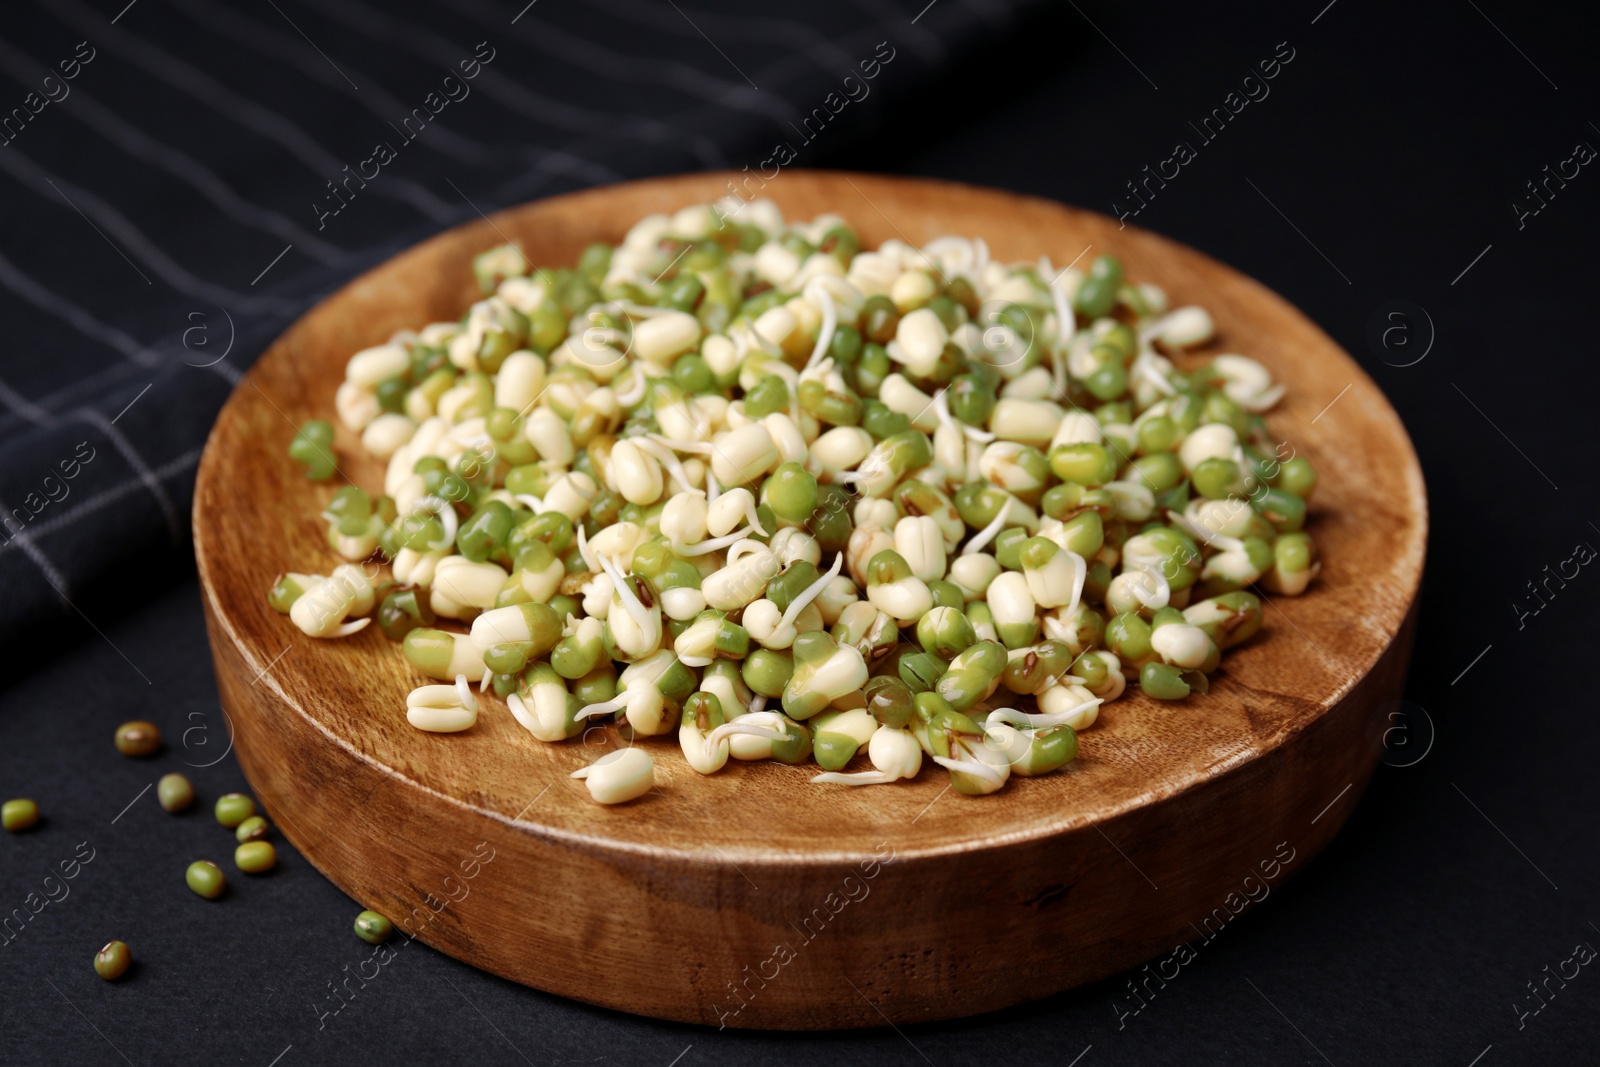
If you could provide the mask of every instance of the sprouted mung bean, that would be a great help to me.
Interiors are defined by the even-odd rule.
[[[607,753],[589,766],[573,771],[570,777],[584,780],[592,798],[598,803],[607,805],[623,803],[635,799],[649,792],[654,787],[653,760],[642,748],[631,747]]]
[[[916,778],[926,758],[948,770],[955,790],[980,796],[1072,761],[1082,731],[1132,685],[1159,702],[1206,692],[1223,653],[1262,628],[1262,605],[1251,586],[1298,596],[1321,569],[1304,522],[1317,473],[1304,457],[1282,458],[1262,418],[1284,393],[1261,363],[1233,353],[1206,360],[1184,351],[1212,340],[1214,324],[1203,307],[1172,307],[1158,286],[1130,282],[1116,258],[1102,254],[1084,270],[992,260],[982,239],[943,237],[919,250],[895,239],[870,252],[837,216],[790,224],[762,200],[735,219],[716,204],[641,219],[618,246],[591,245],[575,269],[532,268],[512,246],[483,252],[474,265],[483,296],[459,321],[434,323],[353,355],[333,405],[342,424],[387,468],[380,496],[350,485],[333,492],[322,515],[337,564],[328,574],[284,573],[267,599],[310,637],[343,638],[376,621],[418,672],[436,681],[409,694],[406,719],[425,732],[470,730],[491,686],[519,725],[552,744],[611,723],[630,744],[576,773],[601,804],[632,800],[654,787],[654,760],[635,742],[674,733],[690,768],[714,775],[731,759],[818,763],[816,782],[865,785]],[[332,426],[308,421],[289,448],[314,481],[337,472]]]

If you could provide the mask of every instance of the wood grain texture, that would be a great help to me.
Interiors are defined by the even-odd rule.
[[[298,321],[258,362],[220,415],[200,467],[192,521],[219,686],[246,775],[287,838],[339,887],[443,952],[538,989],[660,1018],[746,1027],[836,1028],[939,1019],[988,1011],[1108,976],[1218,929],[1254,883],[1274,891],[1340,828],[1376,765],[1385,707],[1402,688],[1427,524],[1422,476],[1403,427],[1375,385],[1325,334],[1268,289],[1188,248],[1095,214],[1001,192],[925,181],[795,170],[765,187],[790,219],[837,212],[856,226],[868,248],[894,236],[918,244],[947,233],[984,236],[997,259],[1070,261],[1086,247],[1119,255],[1133,278],[1161,283],[1176,303],[1203,303],[1218,323],[1218,351],[1239,351],[1262,361],[1290,390],[1268,421],[1274,435],[1314,461],[1322,477],[1309,524],[1325,559],[1321,578],[1303,598],[1271,598],[1263,637],[1229,653],[1209,695],[1171,706],[1133,695],[1106,708],[1068,769],[979,799],[945,791],[947,775],[930,766],[915,783],[858,790],[809,786],[810,768],[735,763],[711,779],[691,772],[672,743],[654,743],[658,791],[622,808],[600,808],[568,774],[610,747],[603,737],[551,746],[532,739],[491,696],[475,728],[460,735],[425,735],[405,723],[404,694],[422,681],[374,627],[345,641],[310,640],[267,607],[264,593],[280,570],[327,571],[334,565],[317,515],[335,487],[306,483],[284,450],[301,420],[327,417],[348,355],[401,329],[457,316],[474,296],[470,255],[512,237],[536,263],[572,264],[585,243],[618,240],[634,220],[724,194],[736,174],[695,175],[615,186],[533,203],[442,234],[360,277]],[[342,473],[376,493],[382,470],[341,427],[336,441]],[[1268,880],[1267,864],[1294,853]]]

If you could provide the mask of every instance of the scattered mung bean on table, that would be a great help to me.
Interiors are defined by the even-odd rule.
[[[93,966],[98,976],[107,981],[114,981],[121,978],[128,970],[132,962],[131,951],[125,942],[115,940],[106,944],[95,956]]]
[[[228,829],[236,829],[247,819],[254,815],[256,810],[254,800],[245,794],[230,793],[219,797],[214,807],[214,814],[219,824]]]
[[[191,782],[184,774],[174,772],[163,775],[157,782],[157,795],[160,806],[169,813],[181,812],[193,804],[194,790]]]
[[[371,944],[381,944],[391,936],[393,931],[392,923],[381,914],[371,910],[363,910],[357,917],[354,923],[354,930],[358,937]]]
[[[118,726],[114,736],[114,743],[121,754],[131,757],[147,757],[153,755],[160,749],[161,743],[160,731],[154,724],[144,721],[131,721]]]
[[[185,876],[186,883],[193,892],[206,899],[216,899],[222,894],[226,886],[226,880],[224,874],[216,864],[209,861],[196,861],[187,868]]]
[[[35,801],[25,798],[16,798],[4,802],[0,807],[0,823],[6,831],[19,832],[29,829],[37,825],[39,818],[39,808]]]
[[[274,846],[269,842],[261,840],[253,840],[238,845],[235,852],[235,864],[242,872],[253,874],[265,873],[276,865],[276,852]]]
[[[239,823],[235,829],[236,841],[241,844],[252,841],[260,840],[266,837],[270,830],[270,826],[266,819],[259,815],[251,815]]]

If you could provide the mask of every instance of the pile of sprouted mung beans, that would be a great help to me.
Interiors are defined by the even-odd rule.
[[[1132,283],[1106,254],[1081,269],[993,261],[983,240],[944,236],[920,250],[894,239],[869,252],[840,217],[787,224],[770,201],[697,206],[640,220],[618,246],[591,245],[572,269],[533,268],[514,245],[483,252],[473,264],[483,296],[459,321],[434,323],[353,355],[335,399],[338,417],[388,469],[380,497],[346,485],[326,503],[327,543],[345,562],[328,575],[284,574],[269,601],[311,637],[344,637],[374,621],[432,683],[409,694],[407,721],[426,732],[469,730],[491,685],[520,725],[546,743],[612,724],[626,745],[577,772],[599,803],[626,802],[653,788],[653,762],[640,739],[674,734],[689,767],[710,776],[734,759],[819,764],[814,782],[865,785],[916,777],[928,756],[963,794],[995,793],[1013,775],[1044,775],[1075,758],[1078,734],[1131,685],[1163,702],[1206,691],[1223,652],[1261,629],[1262,604],[1248,587],[1299,595],[1320,569],[1303,521],[1317,477],[1307,459],[1280,454],[1261,417],[1283,393],[1260,364],[1241,355],[1181,356],[1214,333],[1204,308],[1170,307],[1160,288]],[[336,472],[332,426],[310,421],[289,448],[318,481]]]

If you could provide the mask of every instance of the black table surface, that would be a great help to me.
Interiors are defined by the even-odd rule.
[[[1600,143],[1589,25],[1575,12],[1483,0],[1395,7],[1356,0],[1286,4],[1120,6],[1085,1],[1035,16],[884,123],[830,150],[829,165],[951,178],[1048,196],[1110,213],[1137,207],[1125,185],[1164,171],[1133,221],[1204,250],[1282,292],[1355,355],[1395,404],[1413,437],[1428,481],[1432,534],[1404,728],[1338,839],[1295,877],[1222,933],[1134,1013],[1126,976],[999,1013],[935,1025],[817,1034],[753,1033],[670,1024],[577,1004],[503,981],[411,943],[335,1015],[330,993],[369,953],[349,932],[357,907],[284,844],[271,877],[237,879],[225,903],[202,902],[180,884],[185,864],[229,846],[205,811],[168,817],[146,789],[165,770],[186,770],[204,798],[248,787],[226,745],[193,573],[155,590],[136,574],[96,623],[6,658],[0,700],[0,792],[38,798],[46,815],[38,830],[0,840],[0,914],[31,912],[0,941],[0,1063],[180,1064],[431,1063],[692,1065],[715,1063],[1367,1064],[1595,1063],[1600,1027],[1600,977],[1587,970],[1600,943],[1597,745],[1593,549],[1600,541],[1596,487],[1593,248],[1600,184],[1583,163]],[[111,726],[138,717],[163,726],[169,747],[154,761],[123,760],[110,747]],[[122,983],[101,983],[88,963],[111,937],[132,943],[139,963]],[[1195,128],[1217,106],[1238,110],[1210,141]],[[1276,56],[1275,78],[1245,80]],[[1194,153],[1172,176],[1176,142]]]

